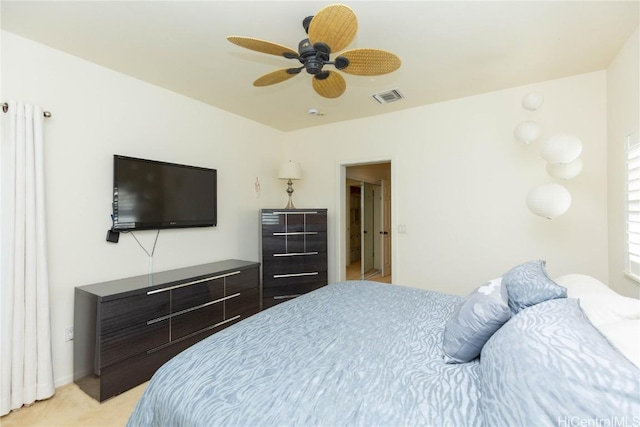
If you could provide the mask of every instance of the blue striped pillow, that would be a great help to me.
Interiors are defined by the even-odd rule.
[[[531,307],[514,316],[489,339],[481,351],[480,375],[482,394],[480,402],[486,426],[523,426],[546,425],[550,426],[593,425],[637,425],[640,412],[640,370],[615,349],[589,321],[582,311],[577,300],[567,298],[546,301]]]
[[[478,357],[485,343],[512,315],[507,302],[507,292],[499,277],[479,287],[458,304],[445,325],[443,344],[444,357],[445,363],[452,364],[469,362]]]
[[[550,279],[547,274],[545,267],[546,263],[542,260],[537,260],[524,263],[517,266],[508,271],[503,277],[503,282],[508,292],[509,306],[514,314],[519,312],[526,308],[551,299],[562,298],[567,298],[567,290]]]

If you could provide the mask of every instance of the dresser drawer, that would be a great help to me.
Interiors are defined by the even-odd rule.
[[[260,308],[260,293],[259,288],[253,288],[253,289],[244,291],[236,296],[228,295],[232,297],[225,300],[225,318],[230,319],[243,313],[254,312]]]
[[[100,303],[98,308],[99,312],[100,325],[97,338],[100,351],[94,367],[98,372],[103,368],[132,356],[168,342],[169,338],[169,323],[168,318],[170,307],[170,298],[168,293],[148,295],[145,291],[139,294]],[[157,321],[163,317],[165,321]]]
[[[100,330],[103,336],[124,329],[146,327],[147,321],[169,315],[170,306],[170,299],[168,293],[153,294],[149,295],[145,291],[138,294],[101,303],[99,305]]]
[[[172,306],[172,312],[174,313],[198,307],[216,300],[221,300],[224,296],[224,279],[220,278],[219,279],[211,280],[178,288],[171,290]]]
[[[280,284],[272,286],[268,288],[263,289],[263,298],[269,298],[287,296],[295,296],[303,294],[314,290],[318,288],[324,286],[317,283],[318,282],[310,283],[298,282],[296,283],[284,284]]]
[[[171,321],[171,341],[179,340],[196,333],[202,331],[207,328],[220,323],[224,322],[224,301],[218,301],[218,302],[181,312],[174,312]]]
[[[327,217],[326,210],[262,210],[262,231],[263,235],[269,235],[275,232],[288,232],[286,233],[301,232],[326,231]]]
[[[319,210],[317,214],[309,214],[305,215],[305,227],[304,231],[310,232],[308,231],[327,232],[327,215],[326,210]]]
[[[259,268],[253,268],[242,271],[238,274],[226,277],[225,286],[225,294],[228,295],[259,287],[259,282],[260,272]]]
[[[316,254],[298,255],[286,256],[273,256],[263,259],[263,274],[265,278],[277,275],[284,275],[298,273],[309,273],[322,271],[326,271],[327,267],[327,256],[326,252],[319,252]]]
[[[264,310],[281,303],[298,297],[299,295],[288,295],[284,296],[264,298],[263,297],[262,305],[262,309]]]
[[[137,323],[121,330],[117,330],[107,334],[103,333],[99,338],[100,347],[98,352],[99,358],[96,362],[96,374],[99,374],[100,370],[115,363],[125,360],[130,357],[168,343],[170,339],[169,322],[169,318],[148,324],[146,321],[142,323]]]
[[[263,254],[263,258],[274,254],[299,253],[314,252],[327,252],[327,237],[326,232],[309,232],[307,233],[292,234],[282,235],[277,233],[270,235],[262,236]]]
[[[289,275],[277,275],[265,276],[263,279],[263,295],[268,292],[270,288],[274,287],[292,285],[296,286],[310,284],[316,284],[327,285],[327,271],[318,271],[320,272],[304,273],[296,273]]]

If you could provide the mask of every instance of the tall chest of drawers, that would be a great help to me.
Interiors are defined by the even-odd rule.
[[[238,321],[260,311],[259,282],[259,263],[240,260],[225,260],[217,262],[83,286],[75,288],[74,313],[74,381],[82,390],[100,402],[125,391],[149,379],[160,366],[184,349]]]
[[[264,309],[321,287],[327,284],[327,209],[262,209],[261,214],[262,295]]]

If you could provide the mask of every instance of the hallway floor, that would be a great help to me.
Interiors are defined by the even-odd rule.
[[[360,280],[361,268],[361,263],[358,261],[352,263],[346,267],[346,280]],[[382,278],[379,271],[370,277],[367,277],[366,281],[367,280],[385,283],[391,283],[391,275],[386,275],[388,276]],[[375,270],[371,270],[370,274],[375,272]]]

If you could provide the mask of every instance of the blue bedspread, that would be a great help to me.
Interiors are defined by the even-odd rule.
[[[442,350],[442,335],[446,320],[461,297],[405,287],[364,281],[353,281],[333,284],[259,313],[208,338],[186,350],[164,365],[153,377],[129,421],[128,426],[355,426],[405,426],[426,425],[449,426],[473,426],[482,424],[479,408],[478,361],[459,365],[444,364]]]

